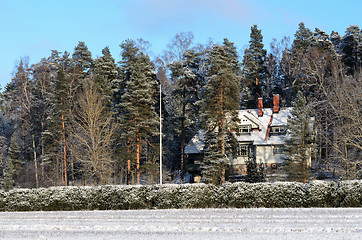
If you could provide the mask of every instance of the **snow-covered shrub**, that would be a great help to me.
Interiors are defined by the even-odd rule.
[[[346,181],[340,182],[336,193],[337,202],[337,206],[335,207],[362,207],[362,181],[360,180],[358,180],[353,181]]]
[[[149,208],[148,197],[151,190],[151,186],[136,186],[114,185],[103,186],[93,187],[93,190],[91,194],[90,209],[95,210],[95,209],[104,210],[119,210],[140,209],[144,209]]]
[[[123,194],[125,202],[123,207],[127,207],[121,209],[145,209],[150,208],[150,204],[148,198],[152,189],[152,186],[134,186],[136,187],[131,187],[125,188],[126,192]]]
[[[0,211],[4,211],[5,203],[6,205],[6,193],[4,191],[0,190]]]
[[[29,211],[33,210],[31,203],[33,197],[33,193],[31,189],[17,189],[15,190],[11,190],[7,192],[6,193],[6,202],[4,208],[5,211]]]
[[[305,194],[303,186],[305,186],[301,183],[291,182],[277,182],[273,183],[257,183],[258,189],[256,198],[262,200],[257,201],[259,205],[256,207],[272,207],[276,208],[291,207],[303,207],[305,203]]]
[[[90,194],[92,191],[92,187],[85,186],[79,187],[75,187],[71,186],[73,187],[64,187],[56,188],[54,192],[53,191],[55,203],[57,204],[57,207],[61,207],[61,209],[66,211],[69,210],[85,210],[89,209],[89,200]]]
[[[305,200],[305,194],[303,188],[303,184],[299,183],[280,182],[278,183],[235,183],[230,185],[225,191],[229,193],[228,206],[231,207],[241,208],[260,207],[303,207]]]
[[[162,185],[148,186],[128,186],[122,185],[89,187],[91,186],[73,187],[56,187],[32,189],[14,189],[7,192],[0,191],[0,211],[32,211],[87,210],[117,210],[154,208],[158,209],[177,208],[207,208],[234,207],[239,208],[262,207],[362,207],[362,180],[357,181],[348,181],[337,183],[332,182],[314,181],[306,184],[291,182],[265,183],[228,183],[222,186],[203,184]]]
[[[334,182],[320,181],[316,180],[306,184],[305,186],[306,200],[306,207],[332,207],[336,205],[336,193],[338,186],[338,184]]]
[[[214,198],[217,187],[213,185],[199,184],[182,184],[184,185],[176,184],[168,184],[166,185],[158,185],[153,188],[150,198],[154,208],[162,209],[175,208],[205,208],[213,206],[214,202]]]
[[[183,193],[182,196],[181,202],[183,203],[183,208],[201,208],[220,207],[216,205],[214,204],[217,204],[215,197],[218,188],[214,185],[208,184],[209,185],[203,184],[189,184]]]
[[[157,185],[153,187],[152,192],[150,198],[149,198],[152,203],[152,206],[158,209],[181,208],[180,203],[181,205],[180,198],[180,191],[179,186],[181,185],[170,184],[166,184],[168,185]]]
[[[93,210],[110,210],[127,209],[128,207],[129,206],[125,206],[125,198],[127,198],[127,194],[122,194],[127,191],[126,190],[124,186],[114,186],[109,185],[105,186],[101,186],[93,187],[91,192],[90,195],[90,203],[89,208]]]
[[[228,182],[227,181],[224,185],[220,186],[217,188],[215,188],[215,191],[213,197],[213,202],[212,207],[217,208],[222,208],[229,207],[229,204],[230,196],[229,192],[233,185],[232,183]]]
[[[228,207],[243,208],[256,207],[256,200],[257,202],[255,190],[254,188],[255,184],[241,182],[239,183],[235,183],[231,184],[225,188],[222,192],[223,197],[227,202]]]

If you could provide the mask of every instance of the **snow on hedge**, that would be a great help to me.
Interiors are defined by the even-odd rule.
[[[56,187],[32,189],[13,189],[8,192],[0,191],[0,211],[40,211],[79,210],[114,210],[137,209],[204,208],[223,208],[228,207],[239,208],[262,207],[272,208],[299,207],[362,207],[362,180],[357,181],[346,181],[337,183],[333,182],[315,181],[306,184],[291,182],[263,183],[228,183],[221,186],[202,184],[176,184],[137,186],[113,185],[91,187],[87,186],[71,187]]]

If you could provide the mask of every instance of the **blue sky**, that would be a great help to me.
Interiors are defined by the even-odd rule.
[[[235,43],[238,49],[242,49],[248,44],[251,25],[257,24],[264,37],[264,43],[267,48],[273,38],[281,39],[284,35],[292,38],[300,22],[304,22],[306,26],[312,30],[317,27],[329,33],[334,30],[343,35],[346,28],[351,25],[358,25],[362,28],[362,1],[358,0],[337,1],[333,0],[305,0],[301,1],[283,0],[155,0],[25,0],[0,0],[0,86],[4,87],[11,79],[15,64],[21,57],[29,56],[31,64],[38,62],[41,58],[49,56],[52,49],[62,52],[66,50],[72,53],[79,41],[85,41],[94,58],[101,55],[101,51],[105,46],[109,46],[112,54],[116,60],[120,60],[120,50],[119,45],[124,40],[129,38],[133,39],[142,38],[151,43],[151,57],[161,53],[173,36],[180,32],[192,31],[195,36],[194,43],[207,43],[210,37],[216,43],[222,42],[224,37]]]

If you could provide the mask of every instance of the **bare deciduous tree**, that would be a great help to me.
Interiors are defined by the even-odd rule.
[[[80,163],[84,173],[89,173],[91,178],[95,180],[96,184],[105,184],[110,181],[113,169],[112,151],[111,146],[113,138],[114,130],[112,123],[111,113],[106,110],[105,104],[96,87],[93,76],[91,76],[86,83],[83,84],[83,91],[80,95],[78,102],[75,107],[74,113],[72,117],[72,135],[73,139],[72,144],[70,147],[73,157]]]
[[[330,86],[326,95],[327,102],[333,112],[333,124],[334,134],[332,143],[334,154],[334,160],[333,162],[337,167],[342,178],[347,179],[360,179],[362,175],[362,110],[361,106],[362,100],[362,95],[361,91],[362,87],[362,72],[357,72],[354,77],[344,75],[341,68],[337,68],[334,72],[330,82]]]

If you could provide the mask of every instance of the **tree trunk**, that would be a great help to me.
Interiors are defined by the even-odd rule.
[[[225,122],[223,118],[224,115],[223,112],[224,103],[223,98],[223,79],[221,79],[221,83],[220,100],[220,104],[221,118],[220,127],[219,131],[221,132],[221,153],[223,158],[225,158],[226,154],[225,147],[226,143],[225,142]],[[224,184],[225,182],[225,164],[223,164],[223,166],[221,170],[221,174],[220,185]],[[226,159],[225,160],[226,162]]]
[[[127,162],[127,177],[126,182],[127,180],[127,185],[130,185],[131,183],[131,166],[130,151],[130,140],[128,136],[127,138],[127,159],[128,157]]]
[[[38,173],[38,169],[37,156],[36,152],[35,137],[36,136],[32,135],[33,141],[33,148],[34,160],[35,176],[36,188],[40,187],[39,186]]]
[[[325,168],[328,172],[329,168],[328,163],[329,148],[328,143],[329,142],[328,139],[328,111],[326,106],[325,111]]]
[[[63,156],[64,172],[64,181],[66,186],[68,185],[67,170],[67,163],[66,148],[66,144],[65,129],[65,125],[64,114],[62,111],[61,117],[62,123],[63,139]],[[61,97],[61,106],[63,103],[63,101]]]
[[[137,184],[140,184],[140,138],[139,133],[140,135],[139,124],[139,116],[138,118],[139,112],[139,107],[137,103],[137,112],[136,123],[137,127],[136,134],[136,168]],[[138,98],[137,101],[138,103]]]
[[[43,135],[42,133],[41,135],[41,154],[42,158],[41,167],[41,176],[44,181],[45,176],[45,172],[44,159],[45,154],[44,145],[44,139]],[[42,132],[43,134],[44,129],[44,115],[41,122],[41,126]]]
[[[137,184],[140,184],[140,144],[139,129],[137,129],[136,140],[136,164],[137,180]]]
[[[184,102],[182,106],[182,110],[181,129],[181,153],[180,160],[181,178],[181,182],[183,182],[184,178],[184,156],[185,138],[185,113],[186,103]],[[183,99],[187,98],[186,97],[186,93],[185,95],[186,89],[186,80],[185,82],[183,92]]]

